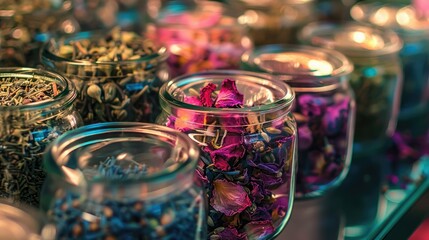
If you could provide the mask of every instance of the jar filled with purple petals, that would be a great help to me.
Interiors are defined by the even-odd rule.
[[[280,81],[273,81],[269,75],[235,70],[214,70],[178,77],[163,85],[159,92],[162,111],[156,122],[186,133],[201,149],[200,160],[196,170],[198,177],[205,183],[208,201],[208,231],[210,239],[262,239],[273,238],[281,232],[289,219],[293,205],[297,151],[297,135],[296,124],[291,111],[296,96],[288,85]]]
[[[251,40],[247,37],[247,33],[244,25],[240,24],[237,19],[240,12],[240,7],[236,5],[237,1],[213,1],[199,0],[195,2],[189,0],[175,1],[163,1],[164,3],[160,5],[158,0],[148,0],[148,15],[153,22],[147,26],[147,35],[155,40],[167,46],[169,53],[168,63],[170,68],[171,75],[174,77],[184,74],[194,73],[202,70],[223,69],[234,69],[238,68],[241,54],[252,46]]]
[[[296,181],[296,190],[295,197],[304,198],[320,196],[342,182],[348,171],[351,159],[351,150],[354,131],[355,107],[354,95],[348,81],[354,65],[343,55],[337,51],[305,46],[289,45],[265,45],[246,52],[242,57],[242,67],[247,70],[270,73],[275,79],[283,81],[290,85],[296,94],[295,106],[292,111],[298,125],[298,169]]]

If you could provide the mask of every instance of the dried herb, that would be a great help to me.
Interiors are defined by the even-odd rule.
[[[159,87],[169,74],[160,76],[160,72],[167,74],[164,63],[165,59],[161,48],[157,47],[153,42],[131,32],[122,31],[117,27],[107,34],[93,35],[93,37],[60,41],[62,45],[58,48],[51,44],[46,51],[51,51],[70,62],[65,63],[49,57],[48,54],[44,54],[44,64],[65,73],[75,84],[79,95],[75,105],[80,112],[86,124],[90,123],[120,121],[153,122],[160,111],[158,96]]]
[[[204,206],[200,194],[193,188],[189,188],[178,194],[152,199],[143,200],[128,197],[127,199],[105,197],[101,200],[89,199],[75,193],[65,191],[63,195],[57,198],[49,213],[55,222],[58,230],[57,239],[182,239],[199,239],[198,234],[202,225],[198,220]],[[114,157],[109,157],[95,167],[97,172],[93,178],[97,178],[113,180],[136,179],[149,173],[146,166],[133,161],[126,167],[120,165]]]
[[[318,95],[298,92],[294,115],[298,125],[298,143],[299,154],[298,169],[296,187],[296,196],[316,196],[326,190],[331,185],[335,184],[344,169],[348,156],[349,144],[350,125],[352,114],[351,98],[345,94],[339,93],[332,95]]]
[[[190,112],[179,113],[168,116],[166,125],[184,132],[200,145],[202,151],[196,172],[199,179],[205,183],[209,205],[208,227],[210,239],[260,239],[268,236],[276,231],[280,222],[285,219],[289,209],[289,189],[291,181],[291,170],[295,138],[294,125],[286,119],[278,119],[268,123],[260,123],[249,113],[248,118],[225,112],[224,116],[215,117],[194,115]],[[184,97],[184,103],[214,108],[244,108],[244,96],[238,91],[234,80],[224,79],[219,91],[214,83],[209,83],[199,91],[189,90],[190,95]]]
[[[64,120],[68,112],[60,112],[44,116],[43,109],[34,112],[22,111],[13,107],[18,106],[35,104],[44,102],[53,101],[56,95],[63,91],[62,86],[52,81],[48,81],[39,77],[29,78],[7,77],[0,77],[0,103],[2,111],[1,122],[2,120],[2,129],[0,133],[0,197],[11,198],[18,202],[26,203],[38,207],[40,190],[45,177],[45,173],[42,167],[42,154],[47,144],[64,132],[72,128],[73,125]]]

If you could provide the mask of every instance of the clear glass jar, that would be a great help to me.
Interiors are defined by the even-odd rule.
[[[402,63],[404,80],[403,84],[401,100],[401,106],[398,121],[398,129],[402,131],[410,131],[414,134],[420,134],[429,128],[427,121],[429,109],[429,18],[419,17],[416,10],[409,3],[394,1],[395,2],[364,1],[357,4],[352,8],[351,13],[352,17],[357,21],[373,25],[390,29],[396,32],[404,42],[404,46],[400,52],[400,56]],[[422,117],[426,114],[426,118]]]
[[[148,24],[147,31],[148,36],[155,40],[160,42],[168,47],[170,55],[168,61],[170,68],[173,77],[189,73],[193,73],[204,70],[219,69],[233,69],[238,68],[241,54],[252,46],[251,40],[247,37],[245,26],[238,23],[233,2],[227,1],[222,2],[218,1],[208,1],[200,0],[195,3],[189,3],[192,1],[168,1],[157,8],[152,6],[156,6],[155,2],[160,2],[155,0],[148,0],[148,15],[152,20],[153,24]]]
[[[56,228],[51,224],[43,213],[36,209],[25,205],[16,205],[8,199],[0,199],[0,239],[29,240],[29,239],[40,240],[54,240],[55,236]]]
[[[401,63],[398,54],[402,46],[402,42],[398,36],[394,32],[351,22],[342,24],[314,23],[308,25],[302,29],[299,35],[302,42],[313,45],[337,50],[347,56],[354,64],[354,70],[351,74],[350,80],[350,84],[355,93],[356,103],[356,119],[353,151],[357,154],[371,153],[384,147],[386,138],[392,135],[396,127],[398,113],[402,86],[402,72]]]
[[[245,11],[238,18],[238,22],[248,27],[249,29],[249,36],[256,46],[267,44],[274,44],[279,43],[284,44],[297,42],[296,35],[299,29],[306,24],[316,19],[317,16],[316,11],[315,0],[239,0],[245,5]]]
[[[159,89],[163,82],[170,78],[166,62],[167,56],[167,51],[165,47],[157,45],[152,41],[137,34],[116,28],[108,32],[104,31],[84,32],[63,38],[53,38],[44,47],[41,55],[43,65],[48,68],[62,73],[73,81],[78,91],[78,97],[76,101],[76,106],[83,118],[85,124],[118,121],[153,122],[160,111],[158,93]]]
[[[57,239],[206,239],[206,203],[204,195],[204,189],[194,176],[199,154],[197,145],[185,135],[165,127],[147,123],[112,122],[89,125],[67,133],[56,140],[47,150],[44,156],[48,176],[43,189],[42,208],[47,210],[48,215],[57,227]]]
[[[286,82],[295,91],[296,97],[295,105],[292,111],[298,125],[298,169],[296,183],[295,198],[305,198],[325,195],[325,192],[340,184],[347,174],[350,165],[354,130],[355,110],[354,94],[348,82],[354,65],[342,54],[333,50],[295,45],[265,45],[244,53],[242,57],[243,67],[246,70],[269,73],[273,75],[275,79]]]
[[[159,116],[157,123],[182,131],[198,144],[201,150],[200,160],[197,169],[197,175],[205,182],[209,206],[208,227],[209,237],[213,239],[260,239],[273,238],[281,232],[289,219],[293,203],[297,152],[296,124],[291,111],[294,100],[294,93],[288,85],[279,81],[272,81],[269,75],[235,70],[213,70],[190,75],[184,75],[167,82],[160,90],[160,101],[163,112]]]
[[[10,198],[19,203],[24,203],[34,206],[39,206],[40,190],[46,175],[42,165],[42,154],[48,144],[60,135],[69,130],[76,128],[82,124],[81,116],[75,111],[73,103],[76,98],[76,91],[69,80],[57,74],[42,70],[26,68],[0,68],[0,92],[1,96],[0,107],[0,161],[0,197]]]
[[[2,67],[36,67],[39,63],[39,52],[42,45],[52,33],[66,34],[70,34],[80,31],[80,26],[72,15],[72,9],[73,5],[71,0],[60,0],[56,1],[50,0],[37,0],[39,1],[29,0],[18,1],[10,0],[0,0],[0,63]]]

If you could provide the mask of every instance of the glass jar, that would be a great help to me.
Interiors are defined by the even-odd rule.
[[[316,19],[316,8],[314,0],[239,0],[245,5],[245,11],[238,18],[238,22],[248,27],[249,29],[249,35],[255,45],[259,46],[265,44],[272,44],[279,43],[283,44],[288,43],[297,43],[296,35],[299,29],[306,24]]]
[[[190,75],[183,75],[164,84],[160,90],[160,101],[163,112],[158,116],[157,123],[182,131],[198,144],[201,150],[200,160],[197,169],[197,175],[205,183],[209,205],[208,227],[209,237],[215,239],[260,239],[273,238],[281,232],[289,219],[294,197],[294,193],[297,150],[296,123],[292,115],[291,108],[294,101],[294,93],[288,85],[279,81],[274,81],[267,75],[235,70],[213,70]]]
[[[392,2],[364,1],[357,4],[352,8],[351,13],[352,17],[357,21],[373,25],[390,29],[396,32],[404,42],[404,46],[400,52],[400,56],[402,63],[404,80],[402,89],[401,106],[398,121],[398,129],[402,131],[410,131],[414,134],[420,134],[424,131],[429,129],[427,122],[429,118],[429,22],[429,18],[425,17],[419,17],[416,9],[404,1],[402,3],[397,1]],[[426,118],[422,117],[426,114]]]
[[[198,146],[185,135],[168,128],[147,123],[116,122],[89,125],[67,133],[56,140],[46,151],[44,161],[48,174],[43,190],[42,208],[47,210],[48,215],[57,227],[57,239],[206,239],[206,205],[203,188],[201,182],[195,181],[194,174],[199,154]]]
[[[166,1],[166,5],[161,5],[157,8],[150,6],[155,6],[156,0],[148,0],[149,9],[148,14],[153,20],[153,24],[148,24],[147,31],[148,36],[164,44],[168,47],[170,55],[168,61],[171,73],[173,77],[189,73],[193,73],[204,70],[219,69],[233,69],[238,68],[241,54],[252,46],[251,40],[247,37],[244,26],[238,23],[236,18],[232,13],[237,14],[234,10],[234,2],[226,1],[222,2],[218,1],[208,1],[200,0],[193,4],[188,3],[189,1]]]
[[[26,68],[0,68],[0,160],[0,180],[0,198],[10,198],[19,203],[24,203],[34,206],[39,206],[40,189],[45,178],[45,174],[42,164],[42,154],[48,144],[60,135],[81,125],[82,121],[79,115],[74,109],[73,103],[76,97],[76,91],[70,81],[57,74],[42,70]]]
[[[399,104],[402,85],[402,73],[401,64],[398,53],[402,46],[400,38],[394,32],[350,22],[342,24],[313,23],[306,26],[302,29],[299,35],[300,39],[305,43],[326,48],[334,49],[346,55],[354,64],[354,70],[351,74],[350,80],[350,84],[355,93],[356,101],[356,119],[353,151],[357,154],[369,153],[379,150],[384,147],[387,137],[392,135],[396,127],[397,117],[399,110]]]
[[[40,240],[53,240],[55,236],[56,228],[50,223],[49,223],[45,215],[39,211],[31,207],[21,205],[17,206],[7,199],[0,199],[0,239],[29,240],[29,239]]]
[[[82,32],[73,36],[53,38],[44,47],[41,55],[44,66],[59,72],[71,79],[77,87],[78,97],[76,101],[76,106],[83,118],[85,124],[116,121],[154,122],[160,111],[158,95],[159,88],[169,77],[168,69],[166,64],[167,52],[165,47],[159,46],[150,40],[132,32],[122,31],[118,28],[108,31]]]
[[[48,0],[41,0],[37,1],[31,0],[16,1],[8,0],[0,0],[0,63],[2,67],[36,67],[39,63],[39,54],[40,48],[44,42],[48,40],[48,36],[53,33],[66,34],[71,34],[79,31],[79,25],[72,15],[72,9],[73,5],[71,0],[60,0],[56,1]]]
[[[348,171],[351,159],[352,145],[354,131],[355,109],[354,95],[348,82],[350,75],[353,70],[353,64],[342,54],[333,50],[294,45],[265,45],[244,53],[242,57],[243,67],[246,70],[269,73],[273,75],[275,79],[286,82],[294,91],[296,95],[295,105],[292,110],[298,126],[298,169],[296,183],[295,198],[306,198],[324,195],[329,190],[341,183]]]

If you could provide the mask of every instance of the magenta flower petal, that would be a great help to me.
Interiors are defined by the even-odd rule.
[[[240,158],[244,156],[245,152],[245,148],[242,146],[240,142],[226,146],[223,146],[220,148],[216,150],[210,152],[210,155],[215,166],[221,170],[226,171],[230,170],[230,166],[235,164]]]
[[[312,145],[313,139],[312,133],[308,125],[303,125],[298,127],[298,139],[299,143],[298,146],[299,150],[304,150],[308,149]]]
[[[274,227],[271,220],[266,220],[264,221],[254,221],[249,223],[244,226],[244,228],[248,237],[248,239],[261,239],[274,232]]]
[[[184,98],[184,102],[190,104],[199,106],[203,106],[202,105],[200,98],[199,98],[195,96],[185,96]]]
[[[230,79],[225,79],[222,83],[220,91],[215,102],[215,107],[218,108],[235,108],[243,106],[244,98],[243,94],[240,93],[237,89],[235,81]]]
[[[213,196],[210,201],[210,205],[216,210],[228,216],[232,216],[238,213],[240,213],[248,207],[252,205],[252,204],[247,193],[242,186],[222,179],[217,180],[213,181]]]
[[[239,233],[236,228],[226,227],[228,228],[225,228],[220,232],[217,233],[221,240],[233,240],[231,239],[238,240],[243,240],[247,239],[245,233]]]
[[[322,122],[322,124],[325,130],[325,132],[328,136],[332,136],[338,134],[342,131],[346,129],[347,125],[348,118],[349,98],[345,98],[344,100],[337,104],[326,108],[326,112],[323,117]]]
[[[214,102],[213,97],[212,99],[212,94],[216,89],[216,85],[212,83],[209,83],[207,86],[203,87],[200,91],[200,95],[202,106],[208,107],[212,107]]]
[[[298,105],[300,106],[302,114],[306,116],[319,116],[324,112],[328,102],[325,98],[320,97],[316,97],[308,94],[302,94],[298,99]]]

